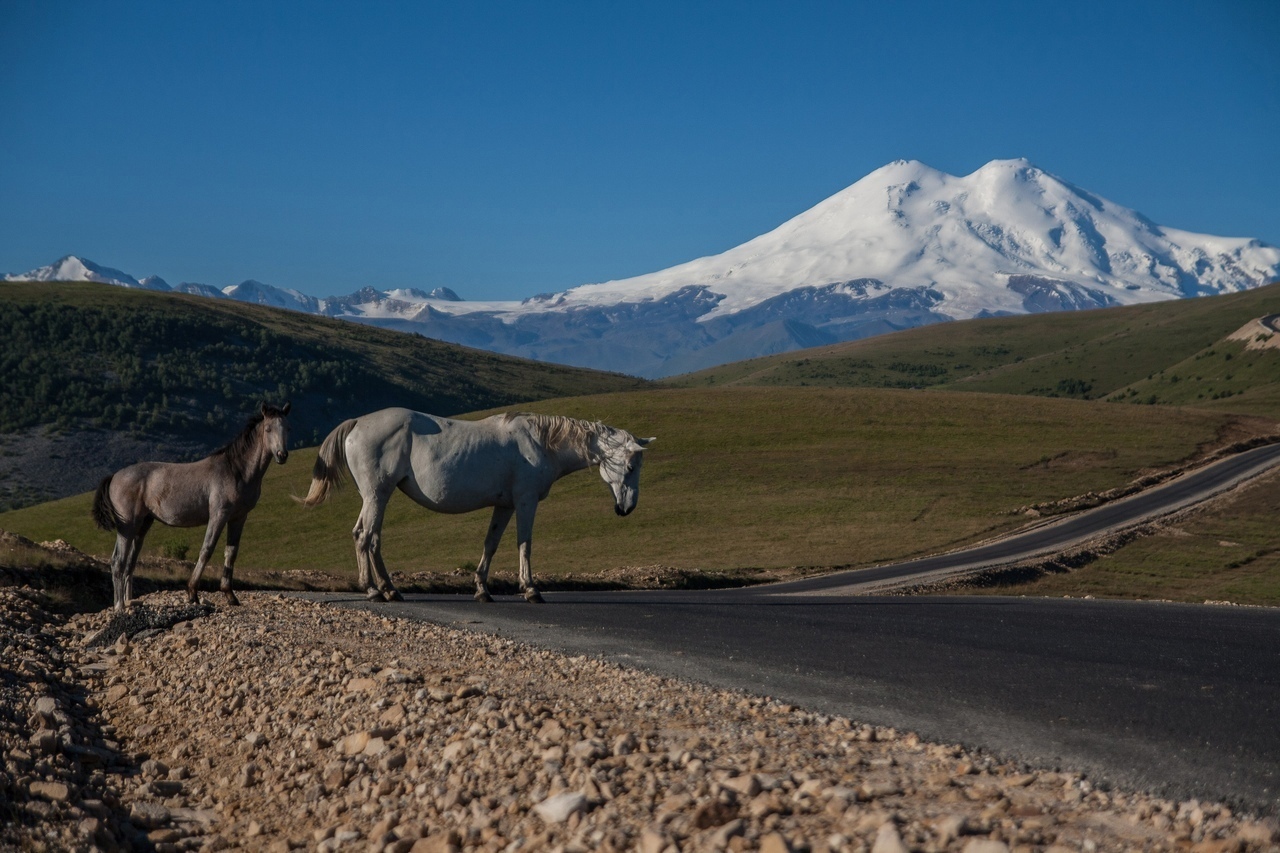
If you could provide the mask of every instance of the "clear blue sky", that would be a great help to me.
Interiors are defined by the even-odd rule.
[[[1201,2],[601,2],[88,2],[0,0],[0,272],[20,272],[73,253],[132,273],[225,286],[251,277],[321,296],[361,287],[451,286],[468,299],[513,298],[652,271],[728,248],[763,233],[893,159],[916,159],[954,174],[967,174],[991,159],[1023,156],[1063,178],[1176,228],[1280,242],[1280,1],[1216,0]]]

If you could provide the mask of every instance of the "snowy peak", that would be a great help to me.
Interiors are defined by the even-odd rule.
[[[21,274],[5,275],[5,281],[74,281],[97,282],[129,287],[142,287],[141,283],[133,277],[119,270],[103,266],[74,255],[68,255],[49,265]]]
[[[1037,276],[1076,292],[1085,289],[1102,295],[1096,304],[1121,304],[1243,289],[1280,277],[1280,251],[1257,241],[1214,237],[1161,228],[1139,213],[1082,190],[1023,159],[993,160],[970,174],[958,178],[911,159],[892,162],[767,233],[726,252],[635,278],[574,288],[540,305],[569,307],[659,298],[688,285],[704,285],[723,298],[706,319],[734,314],[794,289],[869,278],[903,288],[930,287],[944,295],[939,310],[956,319],[997,312],[1019,313],[1034,309],[1019,290],[1008,286],[1010,276]]]
[[[228,286],[222,290],[223,295],[234,300],[314,313],[320,309],[319,300],[296,290],[279,288],[253,280],[247,280],[239,284]]]

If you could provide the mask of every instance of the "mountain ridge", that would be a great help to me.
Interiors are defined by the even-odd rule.
[[[1280,278],[1280,250],[1255,239],[1203,235],[1158,225],[1140,213],[1078,187],[1022,159],[992,161],[960,178],[913,160],[893,161],[770,231],[731,249],[641,276],[580,286],[518,301],[464,301],[448,289],[360,289],[350,295],[320,298],[251,280],[219,290],[223,297],[363,322],[523,357],[655,377],[713,366],[729,356],[750,357],[822,341],[849,340],[946,320],[1104,307],[1240,291]],[[78,272],[125,286],[143,286],[131,276],[72,256],[8,280],[49,280],[56,270]]]

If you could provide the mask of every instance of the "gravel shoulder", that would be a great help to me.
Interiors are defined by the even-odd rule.
[[[1280,827],[1207,802],[1173,802],[1095,786],[1078,775],[1001,763],[989,756],[761,698],[671,680],[592,658],[561,655],[505,639],[264,593],[245,593],[243,607],[188,611],[180,594],[165,591],[143,597],[127,624],[110,625],[109,613],[57,617],[34,589],[0,589],[0,741],[5,761],[0,776],[0,848],[63,850],[448,850],[779,851],[1230,850],[1276,850]],[[134,633],[114,640],[108,627]]]

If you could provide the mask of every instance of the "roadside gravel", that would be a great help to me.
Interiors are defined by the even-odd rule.
[[[89,645],[109,623],[109,612],[64,619],[50,615],[35,591],[0,589],[0,742],[6,763],[0,775],[0,848],[67,850],[124,849],[150,850],[557,851],[897,851],[1122,850],[1258,851],[1280,849],[1276,822],[1251,820],[1214,803],[1164,801],[1126,792],[1097,790],[1077,775],[1000,763],[988,756],[760,698],[682,683],[590,658],[564,656],[498,638],[263,593],[243,593],[244,607],[182,612],[183,596],[170,592],[145,596],[126,636],[103,648]],[[175,615],[196,617],[161,629]]]

